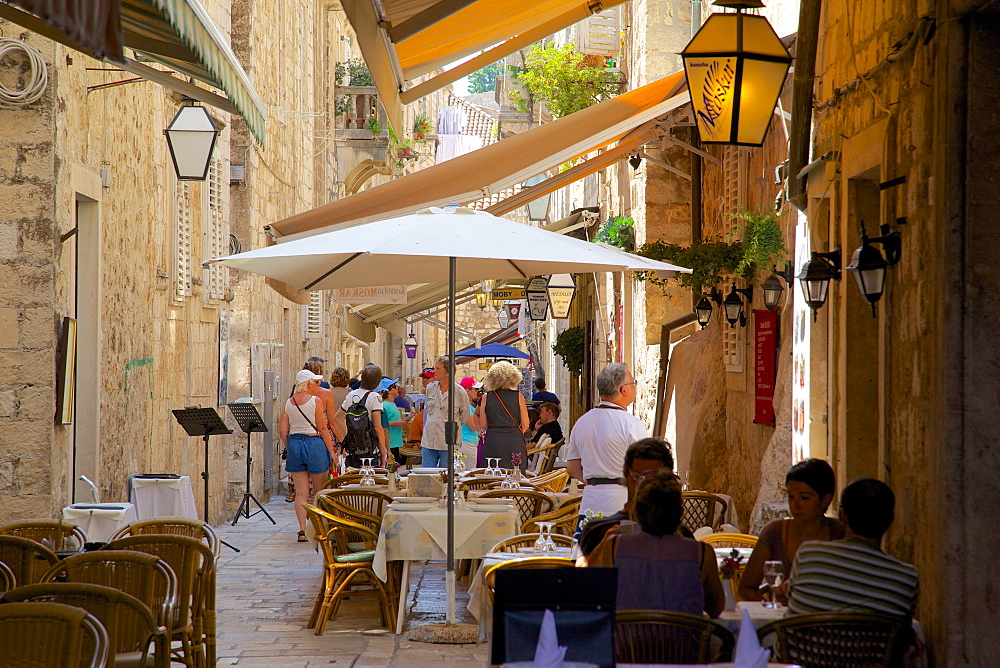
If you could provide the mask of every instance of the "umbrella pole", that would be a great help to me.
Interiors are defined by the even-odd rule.
[[[447,625],[455,624],[455,593],[454,524],[454,456],[458,429],[455,419],[455,382],[456,294],[457,262],[455,257],[449,257],[448,343],[448,369],[449,373],[448,404],[448,420],[446,424],[446,440],[448,447],[448,458],[447,469],[448,473],[447,492],[447,556],[446,589],[447,606],[446,619]]]

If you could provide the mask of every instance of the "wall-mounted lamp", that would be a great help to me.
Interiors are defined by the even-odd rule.
[[[854,251],[851,264],[846,269],[853,274],[863,298],[870,303],[873,317],[876,317],[876,302],[882,297],[887,266],[898,263],[901,255],[901,239],[898,232],[891,232],[890,225],[881,225],[882,236],[873,238],[867,236],[864,223],[862,220],[860,233],[862,245]],[[881,244],[886,252],[884,258],[881,251],[870,244]]]
[[[816,311],[823,306],[827,298],[830,279],[840,280],[841,276],[842,258],[839,247],[827,253],[812,252],[810,261],[804,263],[798,276],[807,305],[813,310],[814,322],[816,319]]]
[[[637,154],[630,157],[628,161],[630,165],[634,171],[638,170],[638,169],[641,164],[642,160],[641,156]]]
[[[510,323],[511,319],[509,313],[504,305],[502,300],[500,300],[500,306],[498,309],[498,322],[501,328],[506,328]]]
[[[779,273],[776,267],[773,268],[774,272],[770,276],[762,285],[764,305],[766,309],[771,310],[776,308],[780,300],[784,287],[779,279],[779,276],[784,279],[785,284],[791,284],[792,278],[792,270],[791,266],[786,264],[784,270]]]
[[[541,196],[527,203],[528,218],[532,221],[543,221],[547,220],[551,193]],[[527,180],[523,185],[529,187],[536,185],[546,180],[547,176],[543,173]]]
[[[484,309],[489,304],[490,300],[489,296],[486,292],[478,291],[475,295],[476,302],[480,309]]]
[[[205,181],[219,130],[205,107],[189,104],[181,107],[169,125],[164,131],[175,170],[177,179],[181,181],[190,180]],[[185,102],[195,102],[186,97]]]
[[[496,284],[495,279],[484,279],[480,281],[480,289],[483,293],[491,294],[495,288]]]
[[[491,298],[492,305],[495,309],[500,310],[504,308],[504,299],[500,298]]]
[[[703,295],[695,306],[695,312],[697,321],[703,330],[707,325],[711,318],[713,307],[706,296]]]
[[[778,36],[764,16],[744,14],[745,10],[763,7],[761,0],[716,0],[715,5],[736,9],[735,13],[713,13],[681,52],[695,118],[702,143],[761,146],[768,128],[792,58]]]
[[[738,289],[733,282],[731,290],[722,304],[725,311],[725,316],[732,329],[738,323],[745,328],[747,318],[743,310],[743,300],[740,295],[744,296],[748,304],[752,303],[753,293],[753,287]]]

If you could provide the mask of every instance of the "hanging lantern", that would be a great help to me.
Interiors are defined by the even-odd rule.
[[[478,291],[475,295],[476,303],[480,309],[484,309],[490,303],[489,296],[486,292]]]
[[[168,127],[164,130],[177,179],[182,181],[189,180],[198,180],[202,181],[206,179],[219,130],[206,109],[201,106],[183,106],[178,111]]]
[[[798,276],[806,303],[813,311],[813,319],[816,320],[816,311],[824,305],[827,298],[830,279],[840,280],[842,262],[840,250],[838,248],[827,253],[812,252],[810,261],[804,263]]]
[[[701,143],[758,146],[762,145],[792,60],[791,56],[765,17],[745,14],[746,9],[763,7],[761,0],[716,0],[715,5],[735,9],[736,13],[713,13],[681,53]]]
[[[408,337],[404,343],[405,352],[408,359],[415,359],[418,345],[414,336],[414,332],[411,330]]]

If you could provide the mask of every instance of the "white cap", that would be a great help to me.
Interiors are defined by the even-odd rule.
[[[297,372],[295,379],[296,384],[302,383],[311,380],[315,380],[320,381],[324,378],[321,375],[315,374],[307,369],[302,369]]]

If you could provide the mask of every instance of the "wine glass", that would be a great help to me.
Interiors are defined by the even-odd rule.
[[[487,458],[488,466],[486,473],[486,475],[491,476],[499,476],[499,458]]]
[[[782,561],[778,560],[769,560],[764,562],[764,577],[766,582],[771,590],[771,603],[765,602],[764,606],[768,608],[773,608],[777,609],[781,607],[777,595],[777,588],[782,582],[784,578],[784,567]]]
[[[689,479],[690,471],[684,471],[682,475],[682,491],[688,491],[691,489]]]
[[[551,537],[553,528],[555,523],[553,522],[542,522],[538,523],[540,530],[540,536],[544,537],[544,542],[542,552],[551,553],[556,552],[556,547],[554,542]]]
[[[361,483],[362,486],[375,486],[374,472],[373,465],[372,467],[373,458],[362,458],[362,467],[361,472],[363,476]]]
[[[536,540],[534,544],[533,549],[535,554],[541,554],[545,552],[545,548],[546,544],[545,535],[541,528],[541,523],[539,526],[539,536]]]

